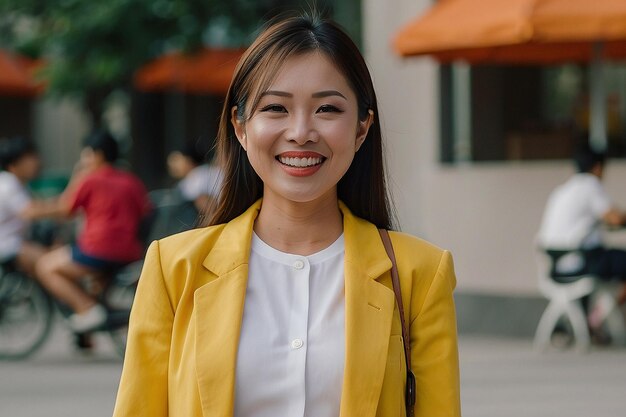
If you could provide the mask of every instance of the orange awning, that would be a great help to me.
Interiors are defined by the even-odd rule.
[[[204,49],[194,54],[188,55],[180,53],[173,53],[165,55],[149,63],[136,72],[134,79],[134,85],[138,90],[147,91],[160,91],[175,90],[189,93],[204,94],[225,95],[229,86],[236,66],[244,51],[240,49]]]
[[[43,84],[35,80],[34,73],[41,65],[41,61],[34,60],[4,50],[0,50],[0,95],[19,96],[35,96],[39,94],[43,91]]]
[[[401,29],[397,34],[393,42],[394,49],[402,56],[421,55],[430,55],[445,63],[457,59],[476,63],[480,62],[501,63],[552,63],[568,61],[590,61],[593,55],[593,45],[598,42],[604,43],[604,58],[626,58],[626,0],[439,0],[430,10]]]

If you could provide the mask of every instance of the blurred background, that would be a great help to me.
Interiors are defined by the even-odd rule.
[[[18,135],[33,139],[41,153],[44,170],[36,186],[51,194],[62,189],[79,154],[83,137],[95,127],[108,127],[123,144],[125,162],[153,191],[173,184],[166,167],[166,156],[184,143],[199,140],[207,151],[212,146],[223,99],[236,63],[263,23],[286,10],[307,10],[312,3],[342,25],[359,45],[370,67],[379,98],[390,180],[401,229],[452,251],[458,275],[457,306],[464,374],[466,416],[519,415],[505,410],[507,405],[523,401],[513,393],[519,386],[499,395],[501,408],[484,406],[484,398],[497,387],[523,380],[522,392],[537,383],[534,375],[543,375],[546,390],[571,381],[568,373],[602,369],[592,387],[626,388],[623,348],[595,358],[575,357],[540,359],[528,353],[540,317],[547,303],[538,290],[535,238],[549,193],[574,173],[570,158],[577,144],[590,138],[612,157],[604,184],[617,204],[626,208],[626,53],[615,38],[598,50],[598,37],[572,44],[560,42],[552,51],[538,55],[517,51],[511,56],[467,53],[468,45],[442,44],[440,35],[415,25],[436,6],[453,0],[335,0],[109,0],[104,2],[81,0],[0,0],[0,137]],[[111,404],[119,362],[104,360],[84,367],[110,375],[105,408]],[[611,398],[592,408],[571,407],[608,416],[623,415]],[[475,16],[486,16],[498,1],[474,1],[472,9]],[[556,398],[575,398],[574,392],[591,393],[586,384],[559,391]],[[522,373],[518,380],[509,366],[515,361],[526,364],[538,374]],[[459,15],[448,25],[471,28],[471,13]],[[555,401],[531,415],[562,415]],[[591,105],[598,96],[592,85],[601,80],[600,117]],[[626,247],[626,234],[612,233],[611,240]],[[598,137],[591,126],[594,111],[601,126]],[[21,364],[1,365],[20,375]],[[412,36],[420,39],[433,45],[411,45]],[[498,375],[482,373],[489,367],[500,368]],[[515,0],[507,10],[529,3]],[[582,54],[556,53],[586,48]],[[51,357],[63,356],[53,347]],[[538,399],[534,394],[522,403]]]
[[[538,303],[533,242],[548,193],[571,174],[570,160],[575,144],[586,138],[589,130],[589,62],[552,63],[469,63],[447,59],[441,63],[431,58],[401,58],[391,44],[402,28],[429,10],[430,1],[396,0],[389,3],[370,0],[317,1],[317,7],[342,24],[360,46],[370,66],[380,99],[392,187],[403,229],[453,251],[458,269],[461,329],[504,332],[530,336],[543,304]],[[199,141],[207,150],[212,146],[222,101],[238,58],[266,20],[287,10],[306,9],[311,1],[261,0],[208,1],[204,0],[116,0],[97,3],[75,0],[0,0],[0,136],[21,135],[34,140],[43,155],[43,187],[53,187],[69,176],[85,135],[96,126],[107,126],[122,143],[127,163],[152,190],[171,184],[166,167],[166,155],[187,141]],[[621,60],[608,60],[603,67],[608,149],[614,159],[608,173],[607,186],[618,203],[626,203],[623,182],[626,166],[626,65]],[[496,303],[507,303],[507,310],[498,314],[476,314]],[[527,320],[511,327],[511,320]]]

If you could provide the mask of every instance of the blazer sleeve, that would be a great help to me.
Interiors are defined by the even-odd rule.
[[[149,247],[137,289],[130,317],[128,339],[123,369],[113,416],[118,417],[166,417],[168,413],[168,364],[174,312],[164,281],[158,241],[154,241]]]
[[[460,403],[459,369],[455,307],[452,293],[456,285],[456,281],[451,253],[444,251],[434,276],[421,306],[411,306],[419,310],[410,325],[411,353],[412,362],[411,366],[416,378],[416,394],[415,417],[457,417],[461,416]]]

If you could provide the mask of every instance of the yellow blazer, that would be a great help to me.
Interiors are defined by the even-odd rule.
[[[126,357],[113,417],[224,417],[233,415],[236,357],[245,299],[251,238],[254,221],[262,204],[261,199],[240,216],[225,224],[189,231],[154,242],[148,251],[131,315]],[[375,225],[353,215],[344,204],[340,203],[344,225],[345,255],[345,366],[340,411],[340,417],[404,417],[404,391],[406,374],[400,321],[391,282],[391,265]],[[412,367],[416,376],[417,396],[415,415],[419,417],[460,417],[459,379],[455,313],[452,292],[456,282],[450,254],[414,237],[392,231],[391,237],[397,259],[407,322],[410,323]]]

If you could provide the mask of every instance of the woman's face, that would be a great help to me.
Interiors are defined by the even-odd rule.
[[[310,202],[335,193],[337,184],[348,169],[355,155],[365,138],[373,119],[372,113],[363,121],[359,121],[356,96],[345,78],[326,56],[321,53],[313,52],[291,57],[283,65],[270,87],[263,94],[257,107],[251,110],[251,117],[245,122],[236,119],[236,107],[232,112],[232,120],[236,134],[247,155],[252,166],[264,183],[264,195],[271,193],[294,202]]]

